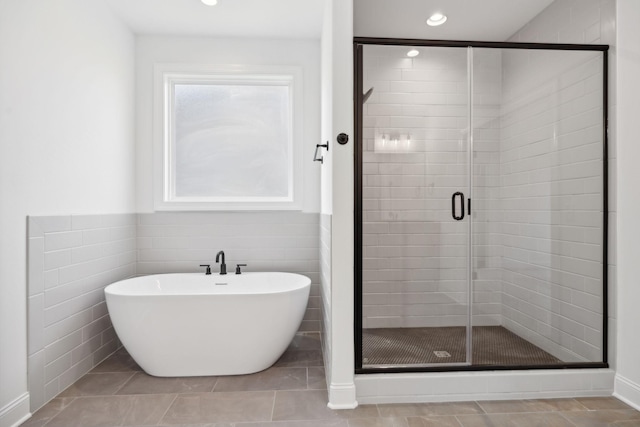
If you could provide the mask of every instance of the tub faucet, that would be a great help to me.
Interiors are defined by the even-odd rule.
[[[225,256],[224,251],[219,251],[217,255],[216,254],[215,262],[218,263],[219,261],[220,256],[221,256],[220,275],[225,275],[227,274],[226,269]]]

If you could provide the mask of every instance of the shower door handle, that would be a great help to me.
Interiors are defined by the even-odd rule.
[[[453,219],[459,221],[463,219],[465,215],[464,198],[464,194],[460,192],[457,192],[452,195],[452,215]],[[460,201],[461,215],[456,215],[456,197],[458,197],[459,195]]]

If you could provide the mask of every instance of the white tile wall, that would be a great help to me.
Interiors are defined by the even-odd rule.
[[[472,201],[473,245],[472,273],[473,277],[473,290],[472,322],[474,326],[498,325],[502,324],[501,311],[502,299],[501,278],[502,274],[501,265],[502,248],[500,244],[500,228],[503,219],[502,206],[500,195],[500,120],[502,93],[502,51],[497,49],[473,49],[473,174]]]
[[[119,345],[107,312],[103,290],[108,284],[134,275],[136,258],[136,217],[132,214],[112,215],[75,215],[40,217],[29,217],[28,222],[28,344],[29,388],[32,412],[54,397],[114,351]]]
[[[503,325],[566,361],[602,361],[602,199],[599,195],[602,181],[602,128],[599,124],[602,116],[602,62],[600,54],[583,52],[504,51],[503,56],[503,99],[501,153],[503,216]],[[580,43],[609,43],[608,17],[616,12],[613,0],[594,0],[582,1],[558,0],[512,37],[510,41]],[[615,256],[610,256],[610,273],[615,271]],[[610,227],[615,227],[615,215],[611,215]],[[609,287],[615,288],[615,280],[610,280]],[[610,148],[616,143],[609,138]]]
[[[320,272],[322,321],[320,326],[321,330],[324,358],[325,370],[328,376],[331,372],[331,291],[331,223],[332,217],[328,214],[320,214],[320,228],[319,226],[320,237],[319,246]],[[329,384],[331,379],[327,378]]]
[[[465,192],[469,182],[466,138],[468,125],[467,92],[467,49],[426,48],[415,58],[406,58],[408,48],[396,47],[366,46],[364,58],[364,89],[376,88],[364,107],[363,194],[363,324],[364,328],[450,326],[467,324],[467,252],[463,249],[468,240],[468,221],[455,222],[451,216],[451,197],[456,190]],[[474,95],[478,106],[473,125],[478,129],[476,165],[475,173],[485,172],[474,189],[479,202],[473,207],[481,223],[474,233],[479,257],[476,266],[478,273],[474,303],[474,324],[491,325],[500,324],[500,299],[499,278],[496,274],[499,253],[486,212],[497,209],[490,201],[496,198],[499,133],[498,122],[500,94],[500,51],[492,51],[478,60]]]
[[[217,251],[224,250],[228,272],[234,274],[236,264],[248,264],[242,271],[283,271],[303,274],[312,280],[311,292],[307,309],[300,331],[320,331],[321,309],[319,261],[319,213],[278,212],[205,212],[183,213],[151,213],[138,215],[137,235],[138,241],[137,275],[177,272],[193,272],[204,271],[199,264],[211,264],[212,271],[220,271],[215,262]]]
[[[106,285],[132,276],[161,273],[202,271],[199,264],[210,264],[215,271],[215,253],[224,249],[229,273],[234,274],[236,264],[245,263],[244,271],[285,271],[303,274],[312,279],[311,293],[300,331],[320,331],[321,311],[319,260],[319,215],[294,212],[213,212],[209,213],[171,213],[29,217],[28,249],[29,253],[28,300],[29,326],[29,387],[32,411],[37,410],[118,348],[119,344],[108,315],[103,290]]]

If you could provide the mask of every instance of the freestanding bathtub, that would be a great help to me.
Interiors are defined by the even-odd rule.
[[[166,274],[137,277],[113,283],[105,288],[106,302],[115,331],[126,349],[143,370],[151,375],[160,377],[230,375],[248,374],[264,370],[276,362],[289,345],[300,325],[306,308],[310,289],[310,279],[299,274],[272,272],[218,275],[190,274]]]

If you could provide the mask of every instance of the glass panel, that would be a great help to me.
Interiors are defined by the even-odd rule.
[[[473,122],[474,126],[473,205],[473,363],[477,365],[549,365],[563,363],[602,361],[603,290],[603,229],[603,117],[602,56],[601,52],[498,49],[473,49]]]
[[[265,85],[201,84],[174,84],[174,151],[175,155],[174,174],[174,189],[176,197],[204,197],[221,201],[257,198],[285,198],[291,196],[290,174],[291,170],[290,135],[291,118],[288,86]]]
[[[398,365],[420,366],[467,363],[467,330],[469,326],[468,285],[468,219],[454,220],[453,215],[460,216],[468,193],[468,86],[466,49],[444,48],[415,48],[396,46],[364,46],[363,69],[363,93],[368,93],[363,109],[363,319],[363,367]],[[456,198],[456,211],[452,212],[452,198],[457,191],[462,194]],[[409,58],[407,51],[415,49],[419,54]]]

